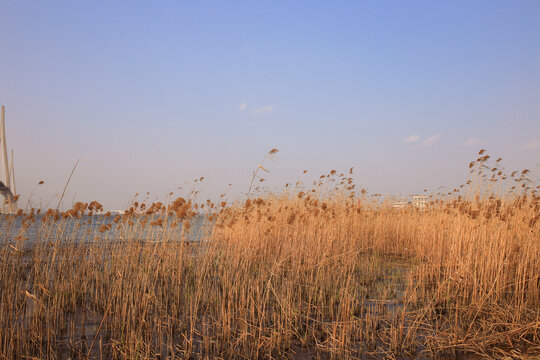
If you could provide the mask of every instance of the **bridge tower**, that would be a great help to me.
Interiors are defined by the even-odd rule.
[[[11,162],[8,160],[7,139],[5,128],[5,106],[2,104],[0,115],[0,141],[1,145],[0,149],[1,153],[0,157],[4,164],[4,178],[5,182],[0,182],[0,192],[4,197],[4,201],[1,207],[3,213],[13,213],[17,211],[17,199],[15,182],[13,150],[11,150]]]

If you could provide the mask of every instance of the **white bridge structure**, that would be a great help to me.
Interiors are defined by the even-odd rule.
[[[8,160],[8,155],[5,126],[5,106],[2,104],[0,115],[0,141],[1,145],[0,148],[1,154],[0,158],[4,165],[4,181],[0,181],[0,194],[5,198],[0,208],[2,213],[13,213],[17,212],[17,201],[18,197],[16,191],[14,165],[14,151],[11,149],[11,161]]]

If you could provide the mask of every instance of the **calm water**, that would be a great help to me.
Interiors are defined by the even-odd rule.
[[[12,243],[24,240],[27,245],[42,241],[58,241],[75,242],[94,241],[98,238],[102,242],[126,239],[134,239],[144,241],[180,240],[189,241],[199,241],[205,237],[211,229],[212,225],[205,216],[201,215],[190,220],[190,229],[183,232],[181,223],[174,227],[170,226],[173,221],[172,217],[168,219],[168,223],[163,226],[151,225],[149,221],[144,227],[137,225],[137,217],[132,218],[135,224],[134,226],[113,222],[114,216],[94,215],[90,216],[86,215],[78,219],[62,219],[57,222],[50,224],[43,220],[43,215],[35,215],[35,221],[25,228],[23,225],[24,216],[0,215],[0,241],[4,243]],[[110,225],[110,229],[103,232],[99,229],[104,225]]]

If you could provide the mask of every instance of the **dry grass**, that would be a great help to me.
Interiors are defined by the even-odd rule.
[[[482,155],[471,167],[474,171],[468,184],[444,196],[434,197],[425,212],[414,208],[395,209],[361,195],[356,197],[351,179],[332,170],[312,190],[291,190],[231,205],[197,204],[180,198],[170,204],[136,204],[123,215],[103,224],[103,217],[87,217],[99,209],[99,203],[79,204],[64,214],[52,210],[40,218],[34,213],[4,219],[4,240],[0,250],[0,359],[31,358],[162,359],[213,358],[234,359],[277,358],[366,358],[434,357],[467,353],[490,358],[532,358],[540,354],[540,202],[525,172],[511,176],[487,166],[489,159]],[[200,242],[187,241],[203,215],[207,217]],[[22,218],[24,223],[15,242],[8,241],[7,232]],[[37,243],[25,239],[31,230],[37,234]]]

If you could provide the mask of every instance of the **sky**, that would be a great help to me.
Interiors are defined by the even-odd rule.
[[[14,150],[17,193],[21,194],[21,206],[56,207],[74,164],[80,159],[63,199],[64,208],[76,201],[99,201],[108,209],[124,208],[139,193],[162,201],[171,190],[184,196],[193,186],[194,179],[204,176],[203,184],[194,184],[203,197],[214,198],[223,192],[230,201],[245,197],[253,171],[272,147],[280,150],[276,162],[267,162],[266,188],[277,191],[286,183],[300,180],[307,184],[333,169],[343,173],[353,166],[356,185],[372,193],[407,194],[459,185],[468,179],[468,164],[482,147],[493,157],[502,157],[506,168],[540,171],[540,1],[196,1],[0,1],[0,103],[6,106],[7,147]]]

